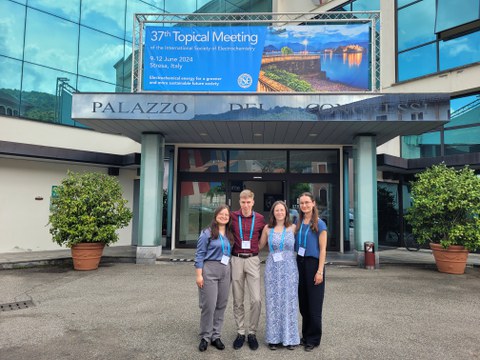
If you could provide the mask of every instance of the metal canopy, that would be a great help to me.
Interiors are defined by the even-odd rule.
[[[376,136],[378,146],[400,135],[420,134],[437,128],[448,120],[449,96],[444,94],[343,94],[290,95],[244,94],[160,94],[156,93],[112,94],[78,93],[73,96],[72,119],[100,132],[123,135],[141,143],[142,133],[162,133],[167,144],[174,144],[291,145],[351,145],[356,135],[368,134]]]

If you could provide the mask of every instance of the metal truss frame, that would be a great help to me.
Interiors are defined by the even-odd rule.
[[[277,26],[311,24],[345,24],[370,23],[371,29],[371,81],[372,91],[379,91],[380,77],[380,32],[376,29],[380,19],[380,11],[355,11],[351,12],[329,12],[289,13],[177,13],[134,13],[133,29],[132,72],[131,92],[142,92],[142,72],[143,54],[144,30],[146,25],[155,24],[162,26],[202,26],[214,24],[218,26],[224,25],[268,25]]]

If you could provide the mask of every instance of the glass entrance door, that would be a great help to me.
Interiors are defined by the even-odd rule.
[[[328,237],[327,250],[335,251],[339,251],[338,244],[338,236],[340,223],[339,218],[339,205],[338,188],[334,183],[326,182],[311,183],[307,182],[292,182],[289,187],[290,211],[291,216],[298,216],[299,206],[299,197],[302,193],[307,192],[311,193],[315,199],[316,204],[319,216],[327,225]]]
[[[240,192],[244,189],[248,189],[254,192],[255,196],[254,201],[255,201],[253,210],[260,214],[264,215],[266,223],[268,221],[270,208],[276,200],[286,200],[285,181],[232,181],[230,188],[230,205],[233,212],[239,209]]]

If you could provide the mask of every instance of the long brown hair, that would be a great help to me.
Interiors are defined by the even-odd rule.
[[[317,208],[315,204],[312,209],[312,216],[310,220],[310,227],[312,231],[317,232],[318,232],[318,224],[319,216]],[[299,218],[297,226],[295,231],[297,234],[303,222],[304,215],[300,207],[299,212]],[[315,199],[313,195],[309,192],[304,192],[297,198],[299,199],[304,196],[306,196],[310,198],[312,202],[315,202]]]
[[[271,206],[269,216],[269,222],[268,227],[271,228],[275,227],[277,223],[276,219],[274,215],[274,210],[276,206],[282,204],[285,209],[286,214],[284,224],[285,228],[289,228],[292,224],[290,218],[288,209],[286,204],[284,201],[278,200],[279,201],[275,201],[273,205]]]
[[[215,209],[212,221],[209,227],[210,227],[211,235],[211,239],[217,239],[219,236],[219,228],[216,219],[217,216],[222,210],[227,209],[229,213],[229,220],[227,224],[226,225],[225,231],[225,235],[231,244],[233,244],[233,232],[231,227],[231,223],[230,210],[229,206],[225,204],[221,204],[223,205],[220,205]]]

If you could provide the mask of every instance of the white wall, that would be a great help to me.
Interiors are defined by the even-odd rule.
[[[138,143],[126,137],[117,135],[106,134],[90,130],[55,124],[9,117],[0,117],[0,140],[5,141],[36,145],[97,152],[122,155],[141,152],[141,145]]]
[[[53,185],[59,185],[62,178],[66,176],[67,169],[77,172],[90,171],[98,171],[106,173],[107,169],[101,167],[87,166],[31,160],[0,158],[0,252],[36,251],[45,250],[55,250],[62,249],[53,241],[49,232],[48,221],[51,190]],[[133,208],[133,181],[136,177],[136,169],[121,169],[118,178],[124,191],[124,195],[128,202],[129,207]],[[131,245],[131,225],[119,231],[119,241],[114,245]],[[35,200],[36,197],[42,197],[44,200]]]

